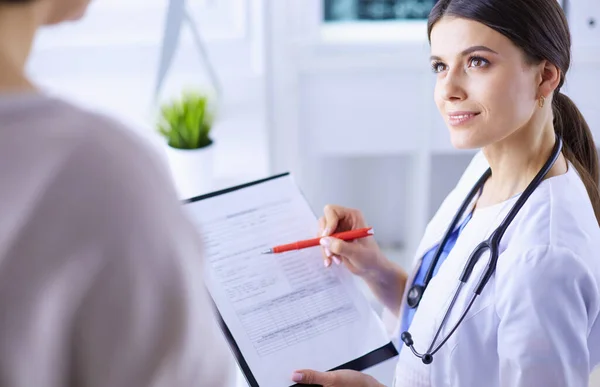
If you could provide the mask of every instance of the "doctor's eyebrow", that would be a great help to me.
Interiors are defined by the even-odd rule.
[[[464,57],[474,52],[481,51],[489,52],[490,53],[494,54],[498,54],[497,52],[486,46],[480,45],[475,45],[477,46],[472,46],[464,50],[460,53],[460,56]],[[431,61],[435,60],[438,61],[442,61],[442,60],[439,56],[433,55],[429,57]]]

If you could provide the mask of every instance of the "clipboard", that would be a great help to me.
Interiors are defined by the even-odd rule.
[[[247,361],[224,318],[213,296],[209,290],[209,295],[211,300],[221,329],[233,355],[247,382],[250,387],[263,387],[257,380]],[[389,342],[363,355],[342,364],[326,370],[331,371],[345,369],[358,371],[362,371],[397,356],[398,352],[391,340]],[[187,206],[199,202],[238,191],[248,188],[292,176],[287,172],[223,189],[202,195],[182,200],[182,205]],[[292,383],[285,386],[309,386],[304,384],[296,384]],[[348,340],[353,339],[349,337]]]

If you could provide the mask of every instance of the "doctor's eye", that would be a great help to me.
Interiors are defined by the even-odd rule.
[[[469,67],[476,67],[476,68],[489,66],[490,62],[488,60],[482,57],[478,56],[471,56],[468,61]]]
[[[435,61],[431,63],[431,68],[434,73],[438,73],[445,70],[446,68],[444,63],[439,61]]]

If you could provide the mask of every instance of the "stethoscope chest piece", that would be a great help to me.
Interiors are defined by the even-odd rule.
[[[425,290],[425,287],[420,285],[413,285],[409,290],[407,297],[407,303],[410,308],[416,308],[420,302]]]

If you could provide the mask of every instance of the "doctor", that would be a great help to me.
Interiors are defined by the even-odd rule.
[[[322,240],[326,266],[340,263],[365,280],[379,300],[400,319],[396,337],[401,347],[394,385],[412,387],[441,386],[588,387],[590,371],[600,363],[600,196],[598,190],[598,157],[589,127],[572,101],[560,91],[570,64],[570,35],[565,17],[556,0],[440,0],[432,10],[428,23],[432,70],[436,78],[435,101],[449,129],[454,147],[461,149],[481,148],[453,191],[447,197],[425,231],[410,275],[384,257],[375,241],[363,239],[350,243],[326,237]],[[328,386],[381,386],[374,378],[355,371],[317,372],[313,370],[297,370],[292,376],[293,381]],[[320,223],[324,235],[366,226],[360,211],[328,205]]]

